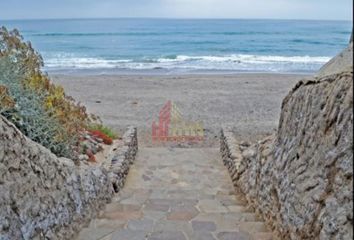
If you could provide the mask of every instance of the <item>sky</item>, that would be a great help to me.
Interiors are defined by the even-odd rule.
[[[352,21],[352,8],[353,0],[0,0],[0,19],[4,20],[9,19],[36,19],[59,18],[104,18],[137,17],[172,18],[250,18],[273,19],[309,19],[332,20],[348,20]]]

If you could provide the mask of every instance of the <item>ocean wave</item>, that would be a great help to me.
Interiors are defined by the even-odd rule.
[[[280,32],[264,31],[226,31],[222,32],[209,32],[209,34],[216,35],[231,35],[229,36],[238,35],[279,35],[284,34],[284,32]]]
[[[89,36],[87,37],[104,36],[152,36],[175,35],[191,35],[195,34],[202,35],[223,35],[227,36],[240,35],[279,35],[285,33],[279,32],[253,31],[203,31],[189,32],[179,31],[151,32],[147,32],[141,31],[143,32],[64,32],[50,32],[38,33],[28,32],[29,36],[42,37],[82,37]]]
[[[45,61],[45,67],[49,68],[66,69],[71,69],[69,68],[78,69],[84,69],[115,68],[124,64],[131,62],[133,60],[110,60],[98,58],[72,57],[64,57],[60,58],[50,58],[46,60]]]
[[[299,56],[275,56],[259,55],[255,55],[237,54],[239,55],[217,56],[196,56],[178,55],[174,57],[162,58],[158,58],[156,62],[175,62],[198,61],[221,62],[247,63],[255,63],[253,64],[262,63],[274,63],[287,62],[292,63],[290,62],[297,63],[324,63],[329,61],[330,57],[321,57]]]
[[[100,36],[158,36],[163,35],[178,34],[182,34],[184,33],[172,32],[174,33],[164,32],[95,32],[91,33],[85,32],[87,33],[39,33],[31,34],[31,36],[44,37],[82,37],[87,36],[91,37]]]
[[[311,45],[323,45],[336,46],[337,44],[329,42],[323,41],[310,40],[302,39],[294,39],[289,41],[292,43],[308,44]]]
[[[223,56],[199,56],[177,55],[171,55],[155,58],[123,59],[116,59],[116,60],[100,58],[74,57],[63,54],[56,58],[45,58],[45,68],[49,69],[125,69],[138,70],[161,69],[180,69],[203,70],[224,70],[247,71],[258,71],[271,72],[280,71],[284,72],[301,71],[315,71],[330,59],[330,57],[322,56],[280,56],[258,55],[253,55],[239,54]]]
[[[351,34],[351,31],[333,31],[333,33],[338,34],[342,34],[348,36]]]

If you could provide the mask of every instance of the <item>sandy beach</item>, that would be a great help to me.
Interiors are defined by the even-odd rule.
[[[234,75],[179,75],[169,76],[127,75],[123,76],[117,75],[51,75],[54,82],[62,85],[67,93],[85,105],[90,113],[100,116],[103,122],[121,132],[127,125],[134,125],[138,127],[140,144],[151,145],[151,127],[153,120],[157,121],[159,111],[168,100],[173,101],[182,113],[184,119],[188,121],[202,121],[205,129],[206,140],[202,145],[217,146],[220,126],[232,126],[234,131],[243,140],[255,140],[274,131],[278,123],[282,100],[297,81],[306,77],[305,75],[285,74],[238,74]]]

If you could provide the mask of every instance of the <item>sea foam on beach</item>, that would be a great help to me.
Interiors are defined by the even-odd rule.
[[[166,58],[164,57],[153,59],[144,58],[140,59],[110,59],[99,58],[65,57],[50,58],[46,60],[46,68],[51,69],[63,70],[68,69],[111,69],[142,70],[164,69],[172,71],[177,70],[217,70],[245,72],[249,71],[270,72],[310,72],[316,70],[330,59],[329,57],[294,56],[288,57],[281,56],[241,55],[219,56],[190,56],[180,55],[173,58]]]

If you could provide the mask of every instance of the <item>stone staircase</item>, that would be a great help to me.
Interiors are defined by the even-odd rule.
[[[253,212],[248,209],[241,195],[235,193],[227,169],[223,166],[218,148],[156,148],[140,148],[136,160],[129,172],[125,186],[106,207],[96,219],[92,220],[89,226],[81,231],[77,239],[88,240],[141,240],[145,239],[154,240],[245,240],[251,239],[258,240],[274,239],[272,235],[261,220],[257,218]]]

